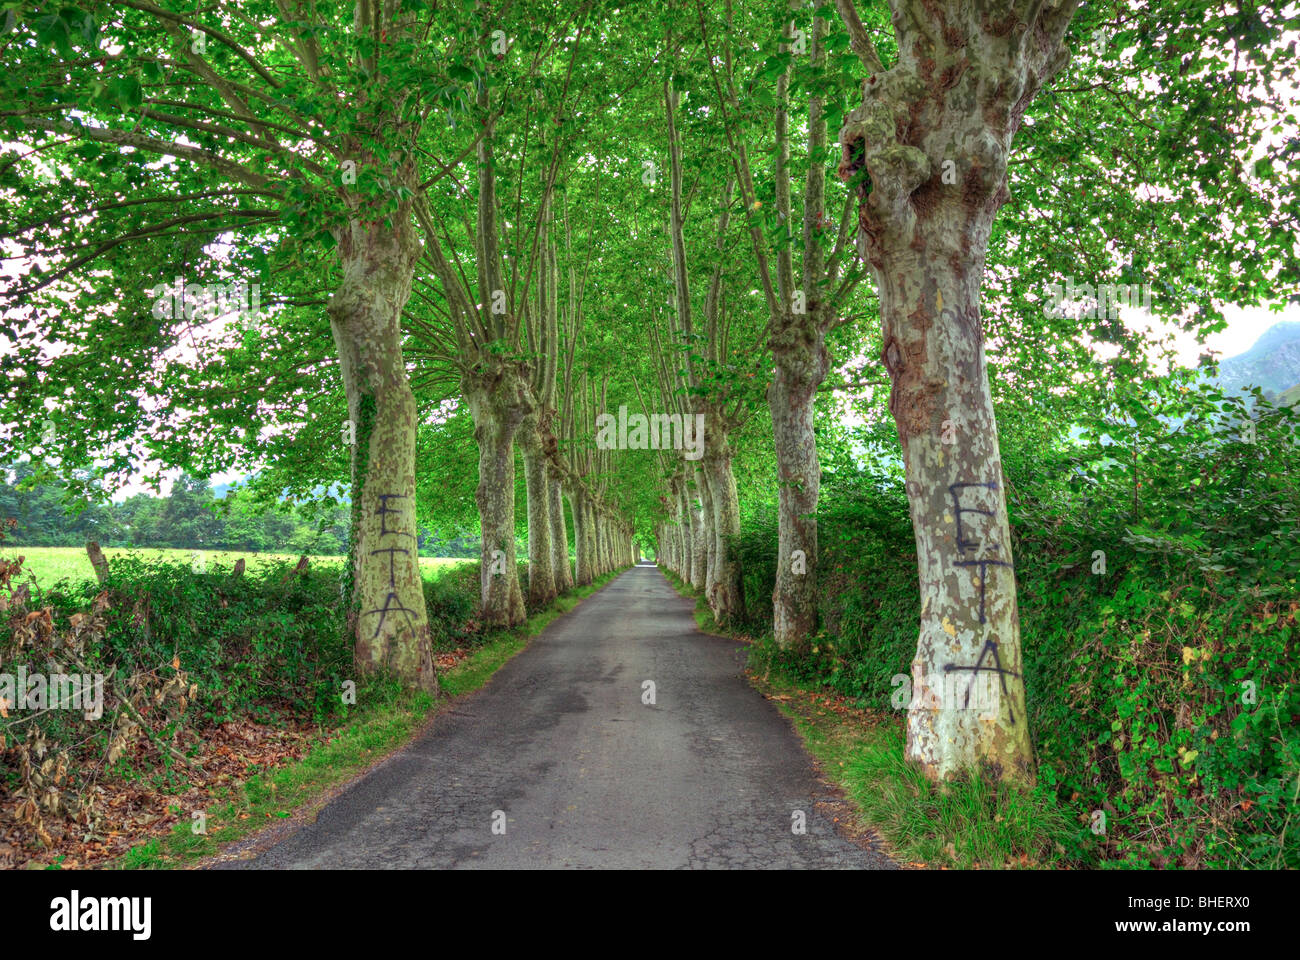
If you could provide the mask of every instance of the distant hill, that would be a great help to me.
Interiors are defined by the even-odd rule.
[[[1221,361],[1219,381],[1224,390],[1234,390],[1260,386],[1271,399],[1283,393],[1295,398],[1293,388],[1300,387],[1300,321],[1284,321],[1276,324],[1264,333],[1249,350],[1239,355]]]

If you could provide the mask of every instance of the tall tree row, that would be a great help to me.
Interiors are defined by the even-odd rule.
[[[416,196],[436,179],[417,156],[423,122],[435,108],[427,78],[446,75],[438,46],[471,52],[478,38],[464,22],[444,21],[440,45],[429,41],[430,18],[391,4],[360,2],[349,17],[304,4],[248,5],[247,16],[228,17],[128,0],[102,9],[64,12],[50,35],[28,25],[6,41],[6,55],[22,57],[27,88],[8,99],[7,122],[29,151],[54,165],[97,156],[109,176],[73,180],[47,204],[38,198],[44,168],[26,165],[30,217],[11,236],[32,266],[16,299],[57,313],[40,295],[63,281],[86,292],[95,313],[111,313],[149,339],[149,316],[190,319],[206,285],[195,284],[190,264],[170,262],[168,237],[193,255],[222,235],[279,249],[284,263],[318,256],[321,243],[331,249],[333,286],[318,321],[331,335],[352,429],[351,481],[353,518],[349,616],[359,670],[386,669],[434,690],[426,611],[414,548],[415,405],[402,356],[402,315],[420,250],[411,210]],[[119,249],[134,246],[157,265],[147,276],[183,279],[163,310],[149,310],[144,289],[122,290],[115,304],[95,297],[89,269],[108,267],[120,284],[134,264]],[[86,331],[72,318],[47,331],[74,340]],[[70,34],[66,16],[80,29]]]
[[[746,124],[735,77],[732,49],[733,11],[727,2],[724,22],[711,24],[701,6],[700,32],[714,64],[711,77],[735,173],[767,314],[767,345],[775,368],[767,390],[778,473],[780,543],[773,600],[775,637],[782,647],[805,650],[817,626],[817,508],[820,473],[813,424],[813,401],[830,368],[825,338],[834,325],[848,321],[840,315],[857,282],[856,270],[844,270],[850,234],[847,203],[836,230],[826,208],[827,127],[824,112],[826,23],[815,15],[807,35],[792,19],[783,23],[776,56],[767,62],[751,83],[773,85],[772,108]],[[805,107],[806,166],[797,207],[792,204],[792,182],[799,182],[792,164],[791,81],[798,64]],[[760,149],[771,148],[772,220],[759,200],[749,140],[757,134]]]
[[[817,637],[823,565],[816,513],[839,465],[870,461],[885,483],[903,475],[918,554],[918,634],[908,718],[908,758],[938,779],[980,764],[1023,784],[1033,777],[1005,462],[1062,423],[1151,423],[1139,382],[1159,361],[1153,335],[1096,301],[1103,284],[1149,289],[1151,314],[1202,335],[1223,325],[1222,305],[1272,303],[1300,272],[1294,243],[1299,171],[1282,82],[1295,73],[1292,12],[1191,0],[1129,7],[1058,0],[893,0],[889,3],[683,0],[652,9],[610,3],[431,5],[363,1],[342,9],[289,0],[235,0],[210,9],[170,0],[119,0],[49,11],[27,4],[0,24],[0,190],[7,205],[0,232],[10,276],[0,287],[0,431],[40,474],[88,493],[86,477],[234,470],[251,478],[263,501],[333,492],[351,501],[348,625],[358,670],[387,670],[433,690],[427,621],[415,550],[416,517],[482,540],[480,596],[485,622],[510,627],[563,591],[635,561],[639,542],[704,595],[719,623],[756,616],[736,542],[756,510],[778,519],[771,610],[776,643],[798,657]],[[611,438],[608,423],[623,407],[670,433],[652,451],[644,434]],[[873,425],[869,443],[846,442],[840,416],[851,403]],[[1067,304],[1051,292],[1078,280],[1088,293]],[[1133,445],[1134,492],[1144,464]]]
[[[563,149],[581,130],[560,128],[540,151],[546,165],[528,222],[527,262],[502,260],[495,159],[498,120],[559,115],[574,102],[561,70],[578,56],[586,8],[542,33],[535,9],[481,10],[485,16],[413,10],[366,1],[344,16],[303,4],[243,4],[235,17],[128,1],[101,12],[64,10],[54,29],[22,22],[4,41],[6,56],[21,59],[25,81],[4,113],[7,135],[22,146],[5,166],[25,209],[4,231],[30,267],[6,300],[38,323],[10,337],[42,379],[18,397],[36,417],[41,396],[63,396],[62,369],[76,367],[58,345],[72,346],[86,362],[112,367],[126,390],[181,393],[187,379],[162,367],[171,352],[194,353],[208,376],[221,362],[194,330],[214,318],[265,344],[278,323],[286,340],[327,324],[333,345],[333,372],[347,410],[318,432],[341,437],[348,453],[352,526],[346,596],[359,670],[384,669],[436,690],[416,547],[416,437],[420,414],[403,352],[412,329],[442,351],[441,361],[459,371],[462,398],[474,412],[479,443],[484,615],[490,623],[516,624],[524,611],[514,554],[513,479],[516,435],[528,415],[543,420],[556,387],[555,252],[546,220]],[[157,426],[142,408],[109,409],[100,400],[76,426],[76,409],[57,412],[65,462],[104,449],[89,433],[114,422],[119,464],[139,463],[132,436],[146,429],[165,437],[170,461],[188,463],[232,442]],[[278,383],[202,396],[215,417],[235,420],[239,436],[257,439]],[[529,540],[552,559],[533,558],[530,596],[539,604],[555,595],[555,564],[567,560],[567,546],[549,546],[555,519],[537,505]],[[526,449],[540,504],[556,501],[565,469],[553,442],[546,446],[547,470],[531,455],[550,425],[529,421]],[[471,246],[448,251],[448,190],[462,197],[465,166],[477,173],[477,224],[464,235]],[[223,315],[238,296],[211,310],[212,289],[250,289],[265,290],[260,317]],[[560,75],[535,105],[507,102],[512,84]],[[441,283],[441,314],[410,302],[413,287],[430,275]],[[301,395],[316,374],[288,357],[283,380]],[[98,160],[98,176],[63,178],[58,192],[45,188],[52,174]],[[116,363],[128,350],[138,355],[136,383]],[[166,278],[165,290],[138,286],[140,276]],[[531,46],[516,56],[510,37],[524,33]],[[606,508],[600,530],[620,524]],[[303,286],[313,273],[328,285]]]

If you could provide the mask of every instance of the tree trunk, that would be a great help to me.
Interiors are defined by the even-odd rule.
[[[710,597],[710,604],[716,620],[725,625],[743,616],[743,585],[741,565],[737,553],[737,542],[740,532],[740,516],[737,489],[732,468],[732,451],[721,425],[717,424],[715,430],[710,433],[709,451],[704,458],[704,471],[710,495],[714,552],[716,556],[715,580]]]
[[[569,501],[574,524],[575,558],[575,583],[580,586],[590,585],[594,581],[593,560],[590,550],[590,519],[586,509],[585,493],[575,485],[565,491]]]
[[[609,568],[607,544],[607,521],[603,510],[598,507],[593,510],[593,522],[595,561],[594,567],[598,577],[608,572]]]
[[[588,565],[593,580],[597,579],[602,573],[599,554],[599,515],[593,503],[589,500],[584,503],[584,514],[586,521],[584,529],[584,535],[586,540],[585,547],[588,560]]]
[[[107,580],[109,573],[109,565],[100,545],[95,541],[87,541],[86,550],[99,584],[104,584]]]
[[[826,325],[817,316],[791,317],[774,329],[770,343],[775,359],[774,379],[767,390],[772,419],[778,477],[778,560],[773,600],[775,642],[783,648],[806,653],[817,626],[817,578],[818,536],[816,512],[819,494],[820,470],[814,432],[814,398],[828,370],[828,355],[825,347]]]
[[[599,518],[597,506],[594,500],[589,497],[584,497],[584,514],[586,521],[584,532],[584,547],[588,564],[593,580],[599,577],[602,572],[599,561],[598,540]]]
[[[573,588],[574,580],[569,558],[568,537],[564,512],[563,491],[563,474],[550,463],[547,464],[547,491],[551,529],[552,567],[556,593],[565,593]]]
[[[694,589],[703,593],[706,587],[705,581],[707,561],[707,534],[703,512],[696,504],[696,497],[690,494],[688,486],[684,486],[683,503],[690,534],[689,582]]]
[[[583,526],[579,502],[575,487],[571,482],[562,487],[562,492],[569,505],[573,528],[574,552],[574,577],[575,585],[584,585],[590,581],[584,578],[585,572],[582,555],[582,530]]]
[[[941,778],[985,760],[1000,776],[1032,780],[1032,752],[1026,716],[1015,577],[998,440],[979,327],[979,281],[983,264],[966,271],[953,270],[945,257],[923,250],[892,259],[879,279],[885,334],[885,356],[893,383],[890,404],[902,446],[917,552],[922,605],[921,628],[913,672],[913,698],[908,718],[908,756]]]
[[[705,586],[704,591],[706,599],[712,609],[716,585],[718,556],[716,536],[711,535],[714,528],[711,522],[707,525],[711,533],[705,537]],[[713,505],[709,479],[705,470],[701,470],[697,475],[702,506],[702,515],[707,518],[713,518]]]
[[[543,608],[552,602],[557,594],[551,539],[552,525],[550,514],[550,499],[547,478],[548,461],[541,436],[538,432],[534,414],[526,418],[521,428],[521,451],[524,463],[528,533],[528,606],[533,609]]]
[[[402,679],[436,694],[438,684],[431,657],[430,632],[418,559],[415,514],[415,459],[417,411],[401,351],[400,315],[409,296],[417,244],[405,213],[395,216],[396,229],[355,221],[337,233],[338,254],[344,277],[327,308],[338,353],[355,443],[351,459],[352,524],[346,610],[358,672],[390,671]]]
[[[483,621],[490,626],[512,626],[525,620],[526,612],[518,577],[518,567],[515,548],[515,466],[514,441],[521,422],[530,410],[525,382],[515,369],[504,366],[479,370],[473,378],[467,377],[463,387],[475,425],[475,438],[479,448],[479,478],[476,495],[482,534],[481,557],[481,600]]]
[[[996,426],[987,374],[980,315],[980,289],[989,237],[997,210],[1007,200],[1007,162],[1013,136],[1039,87],[1069,59],[1061,41],[1078,2],[1022,5],[1003,0],[899,0],[894,17],[899,55],[895,65],[863,85],[863,105],[854,110],[841,133],[841,176],[854,184],[860,197],[858,248],[876,278],[883,326],[883,360],[892,382],[889,404],[900,439],[918,559],[921,619],[908,718],[907,756],[937,780],[983,765],[995,776],[1028,784],[1035,776],[1026,712],[1014,565]],[[856,49],[867,63],[875,55],[851,4],[840,5]]]
[[[677,518],[669,524],[674,533],[674,541],[676,566],[674,572],[686,585],[691,583],[691,564],[693,554],[689,521],[690,515],[685,494],[679,478],[671,488],[673,499],[671,506]]]

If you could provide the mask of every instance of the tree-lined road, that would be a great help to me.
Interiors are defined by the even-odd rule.
[[[815,807],[828,794],[791,726],[743,677],[744,648],[735,642],[703,634],[695,626],[691,602],[676,594],[656,567],[644,565],[631,569],[538,636],[482,689],[445,711],[425,734],[329,803],[315,821],[252,858],[221,863],[224,868],[890,868],[889,858],[848,841]],[[806,814],[806,834],[792,832],[794,810]],[[493,832],[495,810],[505,813],[505,834]],[[644,704],[644,681],[654,682],[655,704]]]

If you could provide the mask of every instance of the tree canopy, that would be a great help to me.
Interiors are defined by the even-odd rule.
[[[63,483],[74,497],[108,496],[130,477],[239,472],[262,504],[332,495],[348,506],[350,628],[359,664],[434,686],[424,599],[412,564],[420,535],[479,538],[483,618],[508,626],[561,590],[652,553],[704,593],[721,624],[746,617],[741,531],[754,516],[777,515],[772,628],[780,645],[806,653],[819,630],[818,485],[850,474],[906,489],[916,544],[922,616],[916,683],[924,686],[993,655],[1005,699],[996,736],[949,726],[952,711],[916,707],[908,755],[938,775],[1005,752],[1009,779],[1029,769],[1022,675],[1008,498],[1050,469],[1062,498],[1117,481],[1131,486],[1133,522],[1142,523],[1141,500],[1194,479],[1164,455],[1177,444],[1209,444],[1263,410],[1213,391],[1214,357],[1192,371],[1171,366],[1173,338],[1222,330],[1225,305],[1280,308],[1300,298],[1296,10],[1181,0],[1145,3],[836,1],[614,3],[238,0],[201,8],[171,0],[7,4],[0,24],[0,252],[0,437],[38,481]],[[526,544],[528,584],[519,584],[515,542]]]

